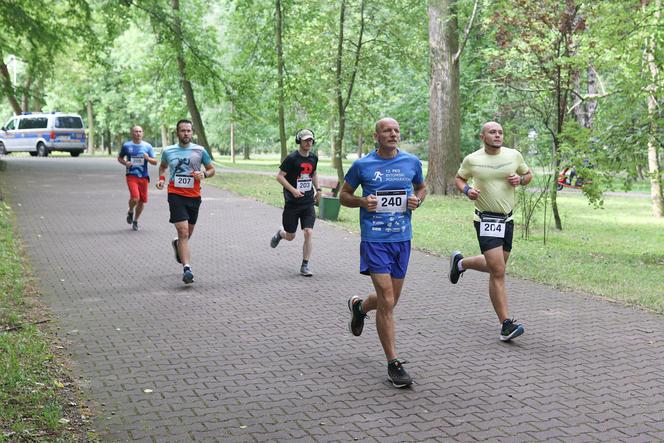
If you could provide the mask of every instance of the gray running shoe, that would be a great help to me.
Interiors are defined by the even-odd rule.
[[[181,261],[178,250],[178,238],[176,238],[172,240],[172,245],[177,263],[181,263]]]
[[[184,270],[182,279],[185,284],[189,284],[194,282],[194,276],[192,271],[191,268],[187,267]]]
[[[388,378],[394,387],[401,388],[408,387],[414,382],[403,366],[401,362],[397,360],[396,362],[388,364]]]
[[[300,274],[307,277],[311,277],[313,275],[308,266],[308,264],[303,264],[300,269]]]
[[[138,223],[135,219],[132,223],[132,229],[133,231],[137,231],[139,230]]]
[[[455,251],[450,255],[450,260],[449,279],[452,284],[456,284],[461,276],[465,271],[465,269],[461,271],[458,270],[458,262],[462,260],[463,256],[460,251]]]
[[[362,334],[364,323],[364,319],[368,316],[360,311],[360,306],[361,298],[357,296],[352,296],[348,301],[348,307],[351,313],[351,319],[349,322],[349,329],[351,333],[355,336],[359,336]]]
[[[281,230],[280,228],[275,235],[271,238],[270,245],[272,248],[276,248],[281,240],[282,238],[280,234]]]

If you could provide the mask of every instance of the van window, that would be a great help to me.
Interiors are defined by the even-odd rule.
[[[70,116],[65,116],[61,117],[56,117],[55,122],[55,128],[64,128],[79,129],[83,128],[82,121],[80,117]]]
[[[8,130],[14,130],[15,128],[15,119],[12,119],[6,124],[5,129]]]
[[[19,121],[19,129],[46,129],[48,120],[46,117],[31,117],[29,118],[24,118]]]

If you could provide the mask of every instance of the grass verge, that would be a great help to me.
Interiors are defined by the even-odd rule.
[[[80,405],[79,394],[61,355],[63,348],[49,329],[49,313],[32,298],[34,294],[15,240],[10,208],[0,199],[0,442],[34,441],[53,442],[97,441],[95,435],[88,427],[87,418],[91,412]]]
[[[518,214],[513,251],[508,269],[510,275],[529,279],[562,289],[581,291],[648,308],[660,313],[664,312],[664,286],[661,281],[664,265],[664,221],[652,218],[649,198],[606,196],[603,209],[592,209],[581,194],[561,193],[557,199],[563,222],[563,231],[549,230],[544,244],[543,214],[539,212],[529,240],[522,239]],[[425,204],[415,212],[413,219],[414,246],[421,250],[444,256],[457,249],[467,256],[480,253],[472,223],[473,204],[468,199],[442,196],[429,196]],[[250,174],[219,174],[211,181],[215,185],[278,207],[283,207],[282,190],[273,177]],[[338,224],[349,230],[359,231],[358,209],[341,208]]]

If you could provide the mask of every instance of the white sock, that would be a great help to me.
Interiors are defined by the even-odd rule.
[[[458,271],[464,271],[463,267],[462,266],[463,259],[461,260],[459,260],[459,262],[457,264]]]

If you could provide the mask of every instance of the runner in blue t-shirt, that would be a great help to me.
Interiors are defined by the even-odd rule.
[[[152,146],[148,143],[143,141],[143,130],[141,126],[136,125],[131,128],[132,140],[124,143],[120,151],[117,159],[119,163],[126,167],[126,181],[130,193],[129,208],[126,219],[127,223],[132,225],[134,231],[138,231],[138,220],[148,199],[148,184],[149,180],[148,167],[148,163],[156,166],[157,162]]]
[[[360,247],[360,273],[370,275],[376,292],[367,296],[364,300],[355,295],[348,300],[351,317],[349,328],[354,336],[361,335],[366,314],[375,308],[377,331],[388,362],[388,378],[396,388],[412,385],[412,379],[403,367],[403,362],[398,359],[396,351],[393,311],[399,299],[407,270],[411,247],[410,242],[412,237],[411,222],[411,212],[420,206],[426,195],[426,189],[420,160],[415,156],[398,150],[400,132],[398,122],[391,118],[383,118],[376,123],[374,137],[378,145],[377,150],[354,162],[346,175],[340,198],[342,205],[350,207],[360,207],[361,242]],[[362,197],[354,196],[355,190],[362,185]]]

